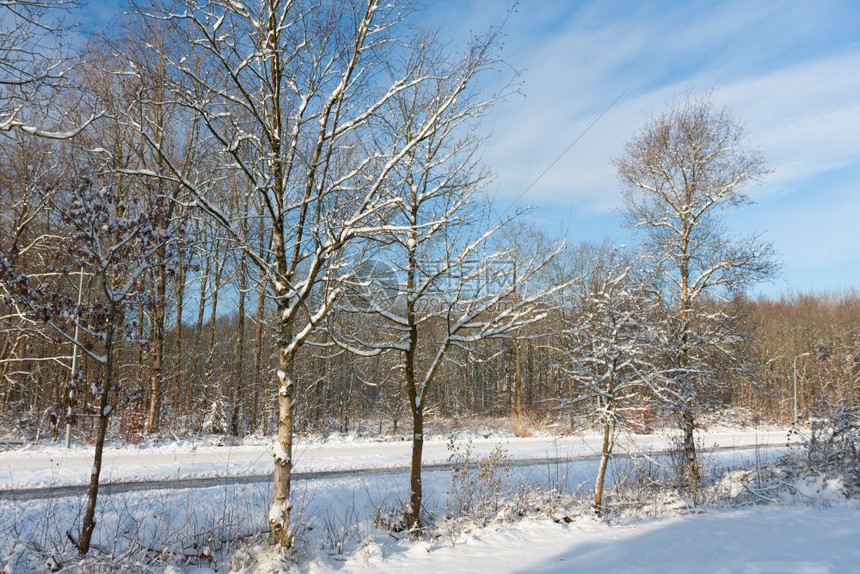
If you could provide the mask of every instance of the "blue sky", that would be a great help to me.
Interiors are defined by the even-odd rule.
[[[728,106],[747,129],[749,147],[761,151],[771,171],[763,184],[747,189],[756,203],[730,215],[726,223],[739,236],[761,231],[781,254],[784,266],[781,276],[754,291],[774,296],[787,291],[839,291],[860,285],[860,3],[852,1],[624,2],[616,1],[572,2],[523,0],[506,23],[505,61],[521,71],[523,97],[513,97],[501,104],[487,121],[492,134],[483,155],[497,174],[492,189],[498,205],[509,205],[632,82],[633,88],[519,202],[537,207],[533,217],[551,231],[567,228],[571,240],[626,239],[615,211],[621,204],[618,181],[610,159],[621,156],[624,142],[652,115],[689,92],[703,93],[712,90],[715,104]],[[427,18],[458,39],[467,30],[481,31],[504,20],[508,4],[492,0],[449,0],[423,3]]]
[[[536,207],[531,216],[550,232],[567,231],[570,241],[610,239],[629,242],[616,211],[621,205],[618,181],[610,160],[622,154],[624,142],[651,116],[690,91],[701,93],[712,90],[715,104],[728,106],[747,129],[749,146],[762,152],[771,171],[764,183],[747,190],[756,203],[729,215],[727,225],[738,236],[761,231],[782,256],[783,272],[772,283],[758,286],[754,291],[772,296],[791,291],[839,291],[860,286],[860,2],[852,0],[716,1],[574,1],[522,0],[506,22],[505,62],[494,81],[510,81],[513,69],[521,70],[521,95],[501,103],[485,121],[489,137],[483,156],[496,175],[490,191],[500,210],[510,205],[607,106],[632,84],[630,91],[516,204]],[[503,22],[511,3],[498,0],[420,0],[417,18],[439,28],[455,41]],[[93,0],[85,10],[87,21],[104,21],[116,13],[120,0]]]

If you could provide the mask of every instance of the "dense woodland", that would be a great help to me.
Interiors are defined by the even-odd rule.
[[[704,409],[742,408],[761,423],[790,423],[793,416],[793,381],[796,356],[799,415],[803,420],[839,405],[860,407],[860,296],[852,294],[787,295],[778,299],[740,300],[744,324],[751,331],[742,348],[754,369],[742,373],[727,366],[723,375],[726,385],[713,388]],[[272,407],[275,343],[265,324],[267,309],[259,310],[256,296],[242,326],[235,312],[235,291],[227,295],[234,278],[225,276],[220,306],[224,307],[213,323],[210,308],[202,308],[202,320],[176,325],[175,294],[171,297],[162,393],[161,432],[166,436],[208,432],[237,436],[272,433],[274,422]],[[564,400],[581,396],[584,392],[565,374],[557,348],[565,343],[557,334],[560,326],[577,321],[576,308],[549,318],[532,327],[542,338],[524,337],[520,344],[521,395],[517,393],[515,343],[511,340],[484,340],[468,352],[460,351],[441,372],[428,406],[435,417],[454,420],[468,415],[515,419],[518,399],[523,412],[534,423],[585,426],[588,419],[570,419],[570,415],[586,415],[589,407]],[[391,373],[394,358],[357,358],[348,354],[310,349],[304,352],[296,378],[303,382],[298,410],[299,432],[314,434],[338,432],[393,433],[401,436],[408,431],[408,415],[402,387]],[[3,325],[3,420],[6,433],[17,427],[29,436],[63,431],[51,426],[53,420],[65,424],[71,344],[47,340],[32,332],[22,336],[8,318]],[[152,365],[146,344],[124,344],[118,386],[112,401],[119,406],[112,437],[135,442],[146,438],[145,423],[151,393]],[[94,404],[75,404],[74,433],[79,440],[91,440]],[[80,376],[86,388],[99,381],[97,368],[83,360]],[[69,277],[69,296],[75,296],[75,277]],[[188,304],[201,311],[198,298]]]
[[[573,430],[603,428],[607,460],[618,431],[683,428],[691,489],[699,482],[693,435],[700,412],[744,408],[754,420],[790,423],[841,407],[860,408],[860,294],[789,294],[777,299],[750,299],[749,287],[776,276],[778,256],[759,238],[736,238],[720,225],[723,212],[747,204],[746,187],[766,176],[765,160],[746,148],[743,127],[706,97],[690,96],[635,131],[617,165],[628,223],[639,233],[636,247],[584,244],[542,233],[525,214],[493,212],[483,197],[488,175],[478,160],[483,115],[517,86],[486,90],[499,62],[500,31],[492,29],[456,51],[431,33],[414,29],[401,7],[370,2],[152,5],[138,10],[81,50],[64,51],[61,25],[43,26],[75,5],[15,2],[0,5],[14,24],[0,32],[4,78],[0,88],[0,418],[8,438],[60,437],[69,423],[75,440],[96,442],[97,461],[106,437],[127,441],[190,435],[277,435],[272,534],[282,546],[289,546],[289,483],[293,435],[360,431],[409,436],[414,444],[410,527],[420,526],[420,464],[425,420],[451,421],[477,416],[510,420],[521,435],[533,424]],[[87,552],[85,519],[80,548]]]

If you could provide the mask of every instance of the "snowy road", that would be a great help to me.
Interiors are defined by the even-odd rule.
[[[102,482],[101,490],[103,494],[116,494],[157,490],[168,490],[225,486],[235,486],[257,483],[266,483],[271,481],[271,472],[259,474],[201,477],[195,476],[164,479]],[[81,495],[86,493],[88,485],[84,484],[52,485],[45,486],[18,486],[5,489],[0,487],[0,499],[11,498],[18,501]],[[353,478],[360,476],[387,474],[392,475],[403,475],[408,469],[407,464],[402,466],[366,468],[346,470],[324,470],[308,472],[295,471],[293,475],[295,481]],[[509,463],[511,467],[539,467],[563,465],[569,463],[590,461],[596,464],[599,454],[582,454],[578,455],[511,459]],[[751,449],[747,446],[716,446],[704,449],[705,453],[714,454],[749,453]],[[422,464],[423,472],[440,471],[446,473],[450,468],[451,462]],[[614,459],[618,460],[642,454],[629,449],[626,453],[616,453]],[[653,450],[649,452],[657,456],[666,455],[667,451]],[[770,452],[771,447],[759,444],[763,452]]]
[[[250,477],[268,474],[272,467],[271,448],[263,444],[222,447],[181,443],[162,446],[141,448],[133,447],[109,448],[105,450],[102,475],[104,483],[121,483],[233,477]],[[59,446],[0,453],[0,491],[30,487],[67,486],[88,484],[93,449],[82,447],[65,450]],[[366,442],[298,443],[295,452],[295,473],[303,474],[378,469],[392,469],[408,467],[411,443],[405,441],[395,442]],[[510,459],[518,461],[576,458],[593,455],[599,452],[600,438],[596,435],[559,437],[474,439],[472,447],[474,456],[488,455],[499,443],[504,446]],[[772,446],[785,445],[786,431],[768,431],[764,432],[736,431],[700,434],[700,443],[703,448]],[[664,450],[670,446],[671,438],[664,434],[627,436],[618,447],[617,453],[639,453]],[[444,464],[449,454],[447,442],[442,440],[430,440],[425,443],[424,460],[427,465]]]

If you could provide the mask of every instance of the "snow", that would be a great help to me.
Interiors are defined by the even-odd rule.
[[[514,524],[488,527],[467,537],[455,546],[438,542],[430,545],[399,543],[367,558],[358,552],[340,565],[320,561],[307,565],[307,572],[426,572],[469,573],[481,571],[499,573],[687,572],[742,573],[752,574],[857,572],[860,565],[860,507],[855,503],[826,508],[792,507],[764,507],[671,517],[644,522],[614,525],[594,520],[578,520],[570,524],[559,524],[549,520],[524,520]]]
[[[272,450],[273,448],[273,456],[276,464],[284,466],[291,462],[291,457],[286,451],[280,443],[281,442],[277,441],[273,441]]]
[[[283,523],[283,513],[287,510],[288,506],[285,504],[280,504],[272,503],[269,508],[268,517],[269,523]]]
[[[219,446],[191,440],[159,445],[125,446],[105,446],[101,474],[103,482],[117,482],[258,475],[272,472],[272,457],[286,459],[285,453],[275,453],[272,440],[256,439],[238,446]],[[0,489],[34,486],[57,486],[89,483],[88,471],[92,461],[92,448],[74,444],[72,449],[41,445],[13,451],[0,452]],[[409,467],[412,442],[356,442],[349,437],[340,437],[326,442],[301,440],[293,444],[293,471],[301,473]],[[514,437],[473,439],[474,456],[487,456],[501,443],[512,459],[540,460],[589,456],[599,453],[603,439],[598,433],[578,436],[518,438]],[[718,446],[725,447],[786,445],[787,431],[725,431],[701,434],[702,445],[706,448]],[[663,450],[670,446],[671,434],[631,435],[620,439],[616,452]],[[447,463],[449,452],[445,438],[425,436],[423,458],[425,465]]]
[[[860,502],[845,500],[843,484],[832,476],[816,475],[779,479],[793,481],[777,505],[753,506],[743,496],[753,471],[728,471],[720,485],[727,501],[695,512],[669,505],[636,515],[625,512],[605,522],[568,509],[527,515],[501,514],[481,528],[477,523],[441,536],[417,539],[375,528],[371,519],[381,513],[397,517],[408,497],[409,442],[363,442],[342,438],[328,442],[298,441],[294,459],[298,473],[320,470],[347,471],[333,476],[297,476],[293,484],[292,514],[300,541],[298,565],[252,540],[233,557],[212,546],[212,556],[183,566],[178,561],[162,567],[175,574],[226,572],[249,574],[253,572],[497,572],[853,572],[860,564]],[[271,482],[244,483],[226,480],[221,485],[121,493],[107,490],[99,500],[97,542],[120,556],[130,540],[114,534],[133,525],[133,538],[150,547],[181,554],[204,531],[229,538],[232,532],[253,532],[267,527],[267,520],[279,517],[284,508],[271,504]],[[232,476],[271,472],[273,446],[259,438],[235,447],[218,447],[197,441],[106,448],[102,481],[167,479],[184,476]],[[530,483],[571,493],[593,484],[599,436],[470,439],[474,456],[486,456],[501,444],[513,460],[545,460],[542,464],[514,466],[505,475],[506,488]],[[0,483],[2,487],[47,484],[87,484],[79,471],[91,465],[91,449],[79,446],[70,451],[57,447],[30,447],[22,451],[0,453]],[[84,495],[34,500],[0,499],[0,533],[32,533],[38,543],[46,534],[63,543],[65,529],[76,527]],[[748,450],[703,452],[702,459],[714,470],[765,465],[785,452],[786,431],[727,430],[700,434],[703,445],[749,446]],[[439,517],[452,491],[452,475],[445,469],[425,468],[422,479],[426,508]],[[625,437],[619,450],[657,450],[669,444],[670,434]],[[23,572],[33,565],[18,554],[0,540],[0,571]],[[425,445],[426,464],[446,463],[450,453],[444,440],[428,436]],[[626,462],[619,458],[608,479],[623,479]],[[398,468],[393,472],[352,473],[348,470]]]

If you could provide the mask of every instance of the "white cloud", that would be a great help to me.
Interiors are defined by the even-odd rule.
[[[619,187],[611,159],[622,155],[623,145],[647,119],[690,90],[701,92],[713,88],[716,105],[727,105],[747,129],[749,146],[760,150],[772,171],[763,185],[748,189],[758,204],[729,217],[727,223],[741,234],[762,230],[784,256],[785,272],[775,286],[780,292],[790,285],[802,289],[843,288],[860,284],[860,197],[856,183],[860,178],[860,48],[855,27],[860,14],[858,5],[838,0],[815,2],[762,2],[625,3],[603,2],[568,4],[524,2],[509,24],[508,61],[525,70],[522,89],[528,96],[503,103],[492,117],[492,135],[484,155],[495,172],[500,205],[520,195],[632,81],[636,87],[614,107],[518,203],[573,207],[573,224],[587,227],[579,236],[600,235],[587,221],[611,223],[610,209],[620,206]],[[500,5],[489,0],[461,1],[456,9],[469,11],[470,28],[479,30],[489,22],[500,22]],[[541,209],[543,218],[552,218],[554,210]],[[566,210],[556,216],[566,221],[569,216]]]
[[[773,172],[769,178],[767,188],[770,192],[791,191],[802,181],[829,171],[860,164],[860,76],[849,71],[860,69],[860,52],[837,55],[827,58],[783,68],[757,78],[739,81],[722,87],[717,94],[718,99],[732,105],[745,119],[749,131],[750,141],[761,149]]]
[[[760,148],[773,171],[768,184],[755,192],[761,197],[796,188],[801,180],[860,161],[860,74],[860,49],[831,53],[798,62],[790,60],[768,61],[772,54],[754,52],[758,47],[775,45],[786,50],[824,27],[820,10],[810,15],[808,29],[797,22],[808,6],[791,8],[759,3],[722,5],[708,14],[684,12],[671,14],[638,12],[625,19],[600,20],[599,8],[592,6],[529,43],[514,37],[515,61],[529,69],[523,76],[526,98],[515,98],[501,105],[493,118],[493,135],[484,156],[496,171],[500,195],[517,196],[634,80],[637,84],[625,99],[606,114],[528,194],[529,201],[570,201],[595,209],[607,209],[619,205],[618,185],[610,159],[623,153],[622,145],[643,122],[689,88],[704,90],[716,86],[715,101],[729,105],[748,127],[750,145]],[[782,30],[782,35],[774,38],[747,37],[748,56],[735,29],[748,33],[759,28]],[[532,34],[545,13],[527,15],[525,29]],[[694,17],[700,22],[671,35],[680,20]],[[783,27],[792,21],[798,32]],[[663,72],[665,81],[653,82]]]

